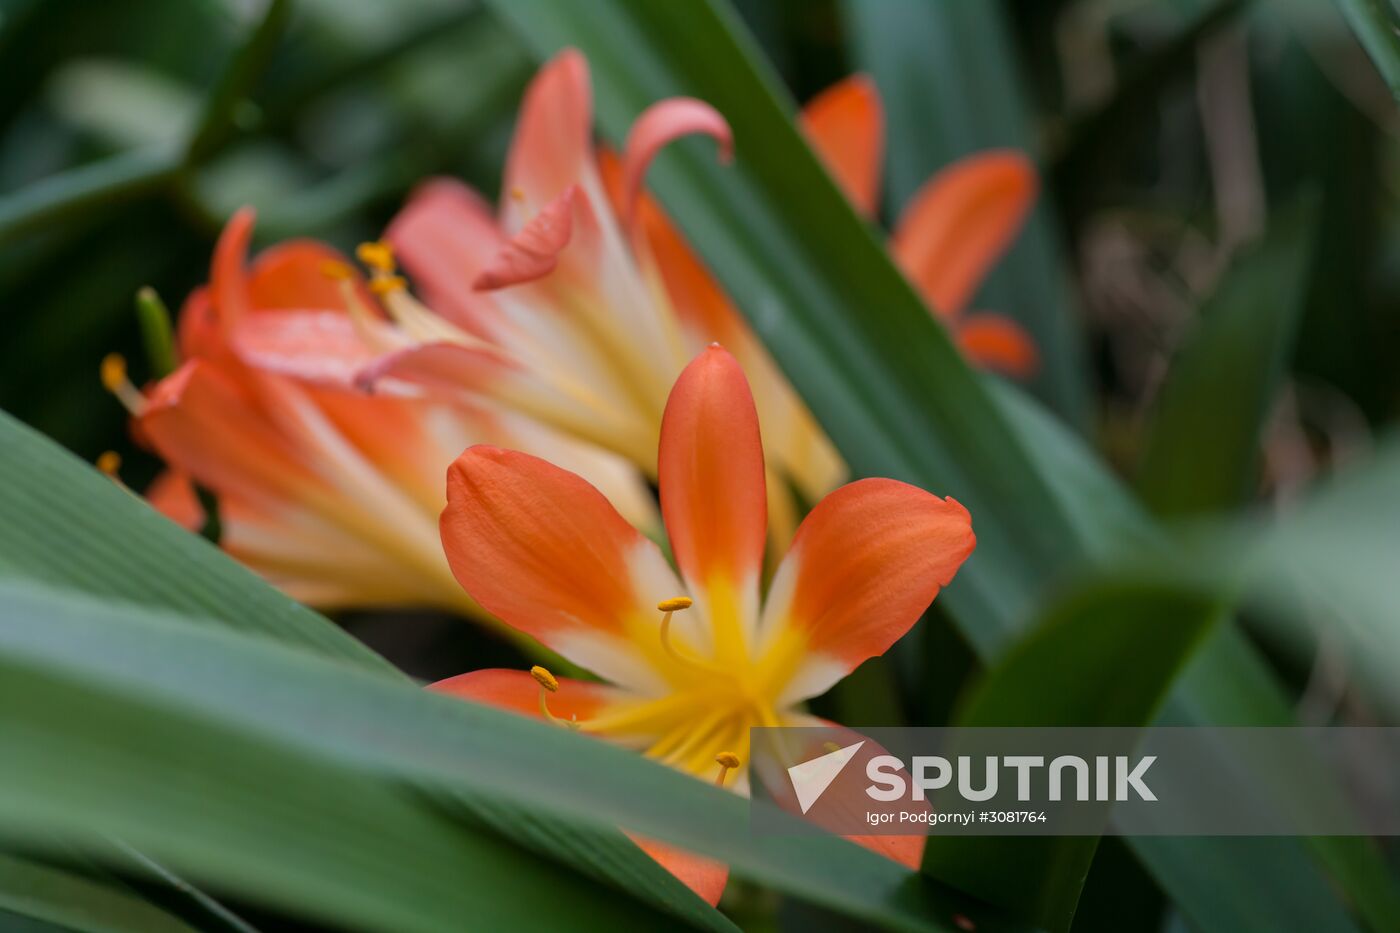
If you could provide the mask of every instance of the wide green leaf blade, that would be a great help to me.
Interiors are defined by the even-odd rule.
[[[494,821],[492,803],[526,810],[548,838],[565,840],[573,829],[615,833],[618,826],[727,861],[734,872],[870,923],[905,929],[952,929],[955,914],[974,917],[982,930],[1010,929],[986,909],[850,842],[830,837],[751,836],[745,800],[613,746],[541,722],[395,682],[262,639],[25,585],[0,582],[0,740],[9,751],[8,793],[0,801],[0,830],[115,834],[197,876],[328,917],[371,916],[394,928],[429,928],[451,910],[495,928],[531,899],[550,900],[531,926],[571,925],[561,918],[577,898],[612,904],[598,918],[637,908],[597,887],[581,887],[543,862],[494,841],[497,831],[520,843],[519,827]],[[447,813],[493,833],[467,833]],[[704,914],[679,910],[694,923]],[[563,861],[587,857],[569,850]]]
[[[125,887],[109,884],[51,864],[10,852],[0,852],[0,909],[63,929],[87,931],[91,933],[191,933],[193,928]]]
[[[4,649],[0,736],[6,749],[6,793],[0,801],[0,827],[7,835],[82,838],[91,833],[121,837],[220,889],[240,892],[296,914],[354,926],[429,931],[450,928],[469,915],[485,927],[562,926],[592,917],[600,930],[618,923],[656,923],[656,914],[490,833],[452,821],[404,786],[296,751],[289,741],[275,752],[263,735],[227,727],[200,713],[197,696],[183,709],[175,696],[157,704],[151,692],[111,690],[109,683],[23,655]],[[109,610],[98,604],[3,584],[3,626],[66,639],[76,633],[65,623],[80,617],[123,642],[141,633],[140,618],[131,609]],[[180,654],[170,638],[145,639],[153,664],[165,667]],[[247,640],[179,623],[163,625],[161,634],[216,635],[225,647]],[[245,678],[235,686],[245,697],[270,691],[267,681]]]
[[[1304,304],[1312,247],[1310,232],[1315,213],[1308,204],[1298,205],[1275,219],[1266,238],[1238,257],[1200,313],[1201,323],[1172,361],[1151,422],[1136,483],[1143,500],[1159,515],[1187,515],[1232,507],[1244,500],[1257,483],[1258,456],[1264,422],[1283,375]]]
[[[323,618],[276,591],[223,555],[217,548],[174,525],[136,497],[118,490],[112,482],[53,443],[0,411],[0,563],[0,578],[30,579],[107,598],[169,609],[249,632],[255,632],[391,675],[395,672],[388,663]]]
[[[888,179],[886,195],[889,216],[895,219],[922,183],[955,160],[985,149],[1008,147],[1039,157],[1029,108],[999,2],[966,3],[961,0],[844,0],[841,11],[849,33],[855,67],[871,75],[880,91],[886,115]],[[1037,394],[1070,423],[1081,425],[1087,421],[1088,391],[1083,374],[1087,371],[1067,267],[1051,208],[1044,193],[1017,242],[993,270],[976,306],[996,310],[1022,321],[1040,350],[1041,368],[1032,383]]]

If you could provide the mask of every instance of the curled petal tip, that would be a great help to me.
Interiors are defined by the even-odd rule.
[[[677,97],[663,100],[647,108],[632,125],[624,145],[623,162],[623,201],[625,216],[631,217],[636,198],[641,189],[649,165],[659,151],[671,142],[683,136],[699,133],[711,136],[719,146],[718,159],[726,164],[732,160],[733,150],[732,130],[723,116],[709,104],[695,98]]]

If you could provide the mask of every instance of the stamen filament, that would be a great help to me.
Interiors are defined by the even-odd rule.
[[[580,724],[575,720],[564,720],[552,714],[547,705],[547,695],[558,691],[559,687],[557,679],[544,667],[537,665],[530,669],[530,673],[539,685],[539,708],[542,716],[549,721],[573,730],[577,730]]]
[[[100,378],[105,389],[116,397],[119,402],[134,416],[139,416],[146,406],[146,398],[128,378],[126,360],[120,353],[110,353],[101,361]]]
[[[689,597],[679,596],[659,602],[657,608],[664,613],[659,630],[659,638],[663,648],[671,657],[681,664],[697,670],[712,672],[712,668],[704,662],[681,653],[670,640],[670,626],[674,612],[686,610],[694,603]]]

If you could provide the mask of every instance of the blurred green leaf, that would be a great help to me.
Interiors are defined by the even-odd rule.
[[[154,70],[121,60],[83,59],[68,64],[56,73],[48,88],[48,95],[56,112],[68,122],[118,150],[158,144],[174,144],[186,138],[198,110],[199,101],[192,88]]]
[[[197,164],[226,142],[238,129],[239,109],[270,59],[273,49],[280,38],[290,10],[290,0],[267,0],[262,15],[236,51],[208,96],[193,134],[189,141],[186,156],[188,163]]]
[[[1305,302],[1317,212],[1310,201],[1276,217],[1265,239],[1241,253],[1200,312],[1200,322],[1172,361],[1149,428],[1136,485],[1144,501],[1158,514],[1175,516],[1225,509],[1243,502],[1256,486],[1259,450],[1265,419],[1282,379]]]
[[[0,411],[0,512],[6,519],[0,526],[0,579],[21,578],[116,600],[186,613],[189,617],[277,639],[370,670],[397,677],[392,666],[318,615],[278,593],[209,544],[183,531],[135,496],[118,491],[112,482]]]
[[[947,892],[877,854],[834,837],[751,836],[745,800],[619,748],[539,721],[395,682],[268,642],[169,616],[12,583],[0,583],[0,737],[7,749],[7,794],[0,798],[0,825],[10,831],[110,832],[200,877],[294,909],[396,929],[440,929],[467,915],[484,928],[575,926],[585,917],[599,926],[640,921],[626,898],[575,881],[479,831],[483,825],[517,844],[549,843],[552,857],[581,870],[598,871],[625,851],[614,846],[577,846],[579,839],[622,840],[617,825],[727,861],[736,873],[873,923],[904,929],[952,930],[954,914],[973,916],[983,930],[1010,929],[966,898]],[[650,894],[687,922],[724,928],[720,917],[644,856],[630,871],[634,898]]]
[[[727,10],[711,3],[657,4],[634,0],[598,0],[585,6],[561,0],[498,0],[494,5],[542,55],[576,44],[591,58],[602,129],[616,142],[643,108],[661,97],[682,94],[706,99],[726,116],[735,134],[735,163],[720,167],[706,144],[677,143],[658,157],[649,177],[660,197],[741,308],[858,475],[891,475],[958,498],[973,514],[979,549],[939,598],[982,659],[992,659],[1029,622],[1043,590],[1078,565],[1150,542],[1158,548],[1166,543],[1127,497],[1115,494],[1111,510],[1086,493],[1114,483],[1092,457],[1072,449],[1081,443],[1048,417],[1033,435],[966,364],[822,169],[791,124],[793,107]],[[1233,630],[1224,630],[1190,666],[1167,711],[1195,722],[1250,722],[1255,711],[1283,706],[1280,693],[1256,654]],[[1135,849],[1169,892],[1200,923],[1225,885],[1245,904],[1300,890],[1320,898],[1316,908],[1345,926],[1346,905],[1303,857],[1293,861],[1311,876],[1261,875],[1242,863],[1205,872],[1206,859],[1180,861],[1149,841],[1134,840]],[[1277,839],[1268,844],[1297,854],[1304,847],[1297,840]],[[1045,439],[1054,437],[1064,450],[1046,452]],[[1190,840],[1182,847],[1209,846],[1212,840]],[[1191,671],[1209,669],[1210,678],[1192,678]]]
[[[51,864],[8,852],[0,852],[0,909],[54,925],[58,929],[88,931],[92,933],[189,933],[193,928],[126,888],[96,880]]]
[[[885,110],[888,144],[887,213],[895,218],[927,178],[957,160],[983,149],[1009,147],[1039,157],[1030,106],[1021,90],[1022,77],[998,2],[967,3],[962,0],[844,0],[842,6],[856,67],[871,74],[879,88]],[[1025,324],[1040,351],[1041,369],[1032,382],[1035,391],[1069,422],[1083,428],[1088,418],[1087,368],[1075,299],[1051,206],[1043,194],[1020,237],[993,271],[978,299],[980,305],[1009,315]]]
[[[1222,614],[1209,598],[1166,585],[1122,580],[1080,592],[1053,607],[1031,633],[1004,656],[964,701],[956,723],[967,727],[1109,726],[1138,726],[1152,721],[1180,667]],[[930,838],[924,860],[930,872],[995,903],[1015,903],[1027,919],[1057,930],[1068,929],[1099,840],[1095,837],[934,837]],[[1130,640],[1132,653],[1123,651]]]
[[[658,920],[639,906],[486,832],[443,817],[441,809],[401,784],[310,752],[306,745],[317,725],[303,721],[301,739],[283,729],[280,743],[260,730],[212,715],[198,692],[170,693],[146,676],[146,687],[84,667],[97,651],[121,651],[128,670],[198,664],[211,687],[213,671],[186,648],[202,641],[211,652],[205,661],[224,670],[225,702],[255,708],[255,696],[283,698],[295,686],[276,682],[276,675],[299,676],[296,667],[248,670],[239,647],[254,644],[264,655],[312,661],[297,653],[180,621],[148,622],[135,611],[1,583],[3,629],[25,628],[49,646],[25,638],[0,648],[7,771],[0,823],[10,835],[56,832],[76,839],[95,832],[118,836],[222,888],[235,890],[302,916],[385,929],[440,930],[458,925],[465,916],[490,929],[583,924],[595,930]],[[368,721],[359,721],[353,743],[373,749]],[[78,649],[74,624],[105,636]],[[285,706],[266,703],[258,716],[274,721]],[[316,661],[320,669],[345,675],[345,667]],[[76,651],[49,653],[64,640]],[[415,697],[420,693],[404,684],[395,691]],[[129,667],[138,653],[150,661]],[[365,683],[384,683],[360,673]]]
[[[56,174],[0,198],[0,244],[8,243],[40,227],[55,224],[101,207],[137,198],[162,188],[175,177],[180,167],[179,153],[167,146],[158,146],[127,152]]]
[[[1400,101],[1400,16],[1387,0],[1334,0],[1393,95]]]

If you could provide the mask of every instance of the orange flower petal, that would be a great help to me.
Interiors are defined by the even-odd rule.
[[[955,337],[965,354],[980,365],[1023,380],[1033,375],[1038,366],[1038,352],[1030,336],[1018,323],[1007,317],[995,314],[980,313],[960,321]]]
[[[712,906],[717,905],[726,886],[729,872],[727,865],[709,858],[688,852],[667,844],[628,833],[634,843],[704,900]]]
[[[452,179],[433,179],[417,189],[389,226],[384,235],[429,306],[449,320],[481,338],[489,335],[500,314],[489,297],[476,292],[471,284],[499,251],[503,240],[492,211],[475,191]]]
[[[528,282],[546,276],[556,268],[559,254],[569,243],[573,229],[573,206],[577,187],[569,184],[560,195],[551,201],[517,233],[501,246],[495,257],[473,282],[473,288],[478,291],[488,291]]]
[[[326,245],[312,240],[292,240],[271,247],[259,253],[251,265],[248,278],[248,292],[252,309],[260,310],[289,309],[325,309],[344,310],[344,301],[339,284],[324,273],[327,262],[349,266],[344,254]],[[367,301],[368,293],[363,287],[363,277],[352,271],[353,279]]]
[[[660,101],[648,107],[634,122],[628,132],[623,151],[623,185],[621,208],[623,218],[630,218],[636,197],[642,187],[647,169],[658,152],[671,142],[686,135],[701,134],[710,136],[718,142],[720,162],[728,162],[732,157],[733,139],[731,130],[725,118],[708,103],[694,98],[676,97]]]
[[[693,591],[715,592],[723,585],[742,602],[755,597],[763,557],[767,515],[764,463],[757,414],[749,385],[737,361],[719,345],[713,345],[696,357],[679,376],[667,402],[660,433],[658,472],[663,517],[677,564]]]
[[[181,357],[187,359],[218,357],[226,352],[226,346],[208,286],[201,286],[192,291],[185,301],[180,311],[176,327],[176,335]]]
[[[912,198],[897,225],[891,246],[895,259],[936,312],[949,318],[962,312],[994,262],[1004,253],[1023,225],[1036,196],[1037,180],[1031,161],[1017,151],[1003,150],[975,154],[952,164],[929,179]]]
[[[655,604],[681,591],[659,550],[632,527],[596,488],[580,477],[528,454],[482,445],[469,448],[448,468],[447,504],[440,521],[441,539],[450,566],[461,586],[489,612],[569,658],[622,685],[653,692],[660,683],[646,659],[645,651],[630,640],[637,631],[654,640],[658,621]]]
[[[246,267],[246,260],[256,214],[251,207],[243,207],[234,213],[223,229],[216,244],[211,265],[210,297],[220,325],[226,332],[239,319],[251,311],[252,303]]]
[[[206,514],[197,496],[193,485],[188,476],[174,469],[167,469],[158,474],[146,491],[145,496],[152,507],[172,521],[190,531],[199,532],[206,520]]]
[[[857,74],[832,85],[809,102],[801,114],[800,125],[813,147],[837,182],[861,214],[872,216],[877,208],[884,150],[884,116],[881,101],[874,82],[867,75]]]
[[[246,390],[210,363],[193,359],[157,384],[143,413],[135,420],[140,431],[167,462],[218,492],[231,492],[255,502],[306,495],[316,482],[313,474],[298,458]]]
[[[576,49],[565,49],[542,67],[531,82],[524,95],[506,165],[502,193],[503,218],[508,232],[515,232],[532,216],[579,179],[591,159],[592,107],[591,85],[586,60]]]
[[[795,630],[805,640],[806,656],[782,700],[789,703],[819,694],[866,659],[883,653],[909,629],[976,547],[969,514],[955,499],[942,499],[916,487],[890,479],[865,479],[841,487],[817,504],[798,529],[791,548],[774,577],[764,614],[763,633],[770,639]]]
[[[350,388],[358,373],[373,363],[376,357],[348,315],[334,310],[260,311],[248,314],[233,327],[232,346],[241,360],[262,370],[296,377],[309,382]]]

